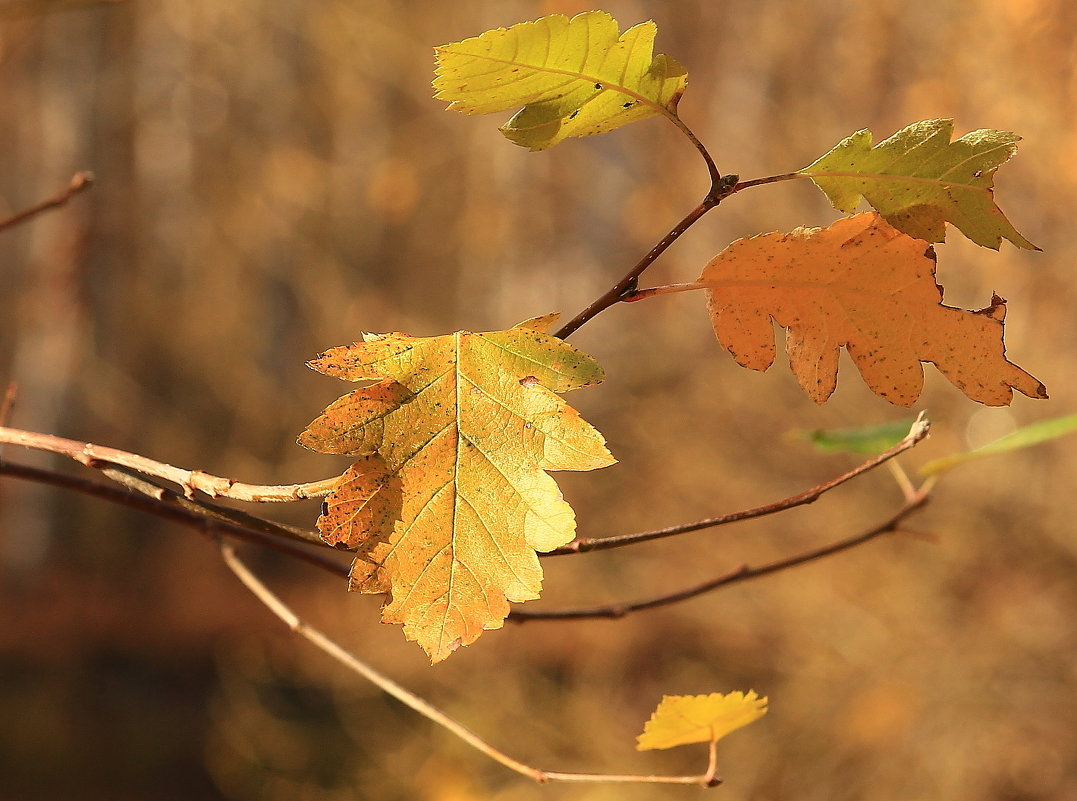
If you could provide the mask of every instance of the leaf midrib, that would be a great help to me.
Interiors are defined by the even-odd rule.
[[[673,114],[667,107],[650,99],[628,88],[621,84],[611,83],[601,77],[568,70],[536,65],[521,61],[499,58],[483,54],[468,53],[469,57],[509,66],[528,68],[545,74],[566,76],[584,82],[598,83],[602,85],[603,91],[608,89],[628,96],[654,109],[660,113],[673,118]],[[542,101],[534,100],[521,103],[527,105]],[[581,103],[581,107],[595,98],[592,97]],[[596,92],[596,98],[600,92]]]

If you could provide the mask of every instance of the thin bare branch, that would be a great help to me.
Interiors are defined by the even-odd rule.
[[[514,759],[485,741],[460,723],[415,694],[378,672],[323,633],[302,620],[240,560],[231,546],[222,542],[220,547],[224,561],[246,588],[295,633],[310,642],[322,651],[432,722],[442,727],[489,758],[510,769],[539,783],[554,782],[603,782],[669,784],[696,784],[712,787],[716,780],[710,768],[704,775],[676,776],[622,775],[610,774],[586,774],[543,770]]]
[[[922,412],[913,424],[908,435],[898,444],[846,473],[795,495],[769,504],[720,516],[649,531],[599,538],[579,538],[565,545],[540,555],[542,557],[556,556],[610,549],[769,515],[799,506],[810,504],[829,491],[889,461],[898,455],[914,447],[928,436],[930,424]]]
[[[866,531],[819,548],[807,551],[788,558],[755,567],[746,564],[709,581],[670,593],[638,601],[590,607],[545,611],[513,610],[508,617],[513,621],[522,622],[533,620],[561,620],[599,618],[619,619],[633,612],[675,604],[710,592],[721,587],[746,581],[782,571],[851,549],[898,529],[902,521],[928,501],[928,494],[922,490],[886,521]]]
[[[178,468],[135,454],[111,448],[18,429],[0,427],[0,442],[63,455],[87,466],[98,467],[103,463],[123,467],[140,474],[164,480],[179,485],[186,497],[193,498],[195,492],[201,492],[211,497],[223,497],[250,502],[288,502],[324,496],[332,492],[339,481],[339,476],[312,482],[288,485],[256,485],[216,476],[198,470],[192,471]]]
[[[693,224],[717,204],[705,200],[692,210],[665,235],[630,271],[608,290],[557,331],[554,335],[560,338],[565,339],[598,314],[629,296],[635,289],[639,278],[646,269]]]
[[[704,215],[714,208],[735,191],[738,185],[738,175],[722,176],[708,150],[677,113],[675,109],[669,109],[662,107],[661,111],[692,143],[706,163],[711,185],[704,199],[679,222],[619,281],[556,332],[555,336],[565,339],[598,314],[619,302],[632,299],[640,277],[651,264]]]
[[[316,533],[262,519],[237,511],[186,498],[179,494],[116,468],[105,468],[104,473],[123,485],[119,487],[44,469],[0,461],[0,474],[68,489],[141,511],[194,528],[204,529],[208,522],[220,533],[269,547],[300,559],[341,577],[348,576],[348,565],[292,543],[299,542],[324,545]]]
[[[34,206],[24,210],[0,222],[0,232],[16,226],[48,210],[62,206],[68,202],[75,195],[89,188],[93,182],[93,175],[89,172],[78,172],[73,177],[65,190],[53,197]],[[0,6],[0,13],[4,8]]]

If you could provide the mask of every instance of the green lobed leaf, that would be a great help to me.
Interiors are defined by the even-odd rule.
[[[687,84],[687,72],[676,60],[664,55],[652,55],[656,26],[650,20],[619,34],[618,23],[606,12],[592,11],[569,18],[561,14],[485,32],[479,36],[436,48],[437,66],[434,84],[437,99],[449,101],[449,108],[469,114],[482,114],[521,108],[500,130],[512,142],[535,151],[548,148],[565,139],[607,132],[631,122],[659,114],[674,115],[678,101]]]
[[[976,244],[997,250],[1004,237],[1020,248],[1039,250],[1014,228],[993,200],[993,176],[998,167],[1016,153],[1017,134],[987,129],[973,131],[952,142],[953,119],[938,119],[912,123],[872,148],[872,132],[859,130],[799,173],[810,177],[838,210],[854,213],[862,196],[898,230],[931,243],[945,240],[945,222],[950,222]]]
[[[989,456],[1008,452],[1047,442],[1077,431],[1077,414],[1034,423],[1023,427],[993,442],[970,451],[934,460],[922,466],[918,472],[922,475],[937,475],[964,463]]]
[[[869,455],[881,453],[896,445],[908,435],[914,420],[903,420],[876,425],[841,429],[820,429],[798,432],[800,438],[807,440],[817,449],[824,452],[846,452]]]

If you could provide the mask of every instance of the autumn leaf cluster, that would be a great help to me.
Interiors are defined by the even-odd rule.
[[[350,589],[389,597],[381,615],[438,661],[503,623],[511,603],[538,598],[543,577],[536,554],[565,545],[575,536],[575,517],[547,471],[594,469],[614,464],[602,437],[559,394],[599,383],[604,375],[594,359],[549,332],[557,315],[546,315],[505,330],[426,337],[378,333],[320,355],[310,366],[332,377],[366,384],[336,401],[301,434],[300,443],[317,451],[355,458],[328,499],[317,524],[326,542],[354,552]],[[1034,249],[993,202],[993,175],[1016,151],[1016,134],[982,129],[953,139],[953,120],[936,119],[911,124],[875,145],[870,131],[857,131],[808,166],[779,178],[812,180],[840,212],[852,213],[865,201],[873,210],[840,219],[829,227],[770,233],[734,242],[708,263],[695,283],[672,288],[635,286],[615,300],[640,300],[687,288],[702,291],[717,341],[744,367],[766,371],[777,357],[773,323],[785,329],[789,364],[800,385],[816,403],[826,402],[836,387],[840,350],[846,349],[870,389],[892,403],[909,407],[921,396],[924,362],[932,363],[970,399],[988,405],[1008,405],[1015,390],[1031,397],[1046,398],[1044,385],[1006,358],[1003,336],[1006,302],[996,294],[983,309],[968,311],[946,306],[937,280],[935,244],[944,241],[948,224],[983,247],[998,249],[1004,239],[1021,248]],[[622,33],[608,13],[590,12],[571,18],[556,14],[437,48],[436,97],[466,115],[517,111],[500,129],[511,142],[537,151],[571,138],[603,133],[649,117],[665,117],[701,146],[678,116],[688,72],[673,57],[654,54],[655,24],[647,21]],[[708,195],[709,208],[750,184],[723,182],[725,196]]]

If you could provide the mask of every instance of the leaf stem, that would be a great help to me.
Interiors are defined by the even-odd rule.
[[[778,182],[803,178],[808,176],[798,172],[794,172],[744,181],[739,181],[731,188],[730,195],[752,187]]]
[[[625,302],[632,303],[661,295],[668,294],[706,289],[709,284],[699,281],[663,285],[636,290],[622,299]]]
[[[211,497],[225,497],[248,502],[288,502],[324,496],[332,492],[339,480],[339,476],[312,482],[288,485],[256,485],[216,476],[198,470],[192,471],[174,467],[139,455],[116,449],[13,428],[0,427],[0,442],[63,455],[87,466],[95,467],[101,463],[121,466],[143,475],[155,477],[179,485],[187,498],[193,498],[195,492],[201,492]]]
[[[92,172],[80,171],[73,176],[66,189],[53,197],[15,214],[7,219],[0,221],[0,232],[16,226],[48,210],[62,206],[68,202],[75,195],[87,189],[92,185],[94,178]]]
[[[380,673],[320,631],[304,621],[276,595],[239,559],[231,545],[220,542],[222,559],[247,589],[295,633],[307,640],[322,651],[432,722],[445,729],[487,757],[515,772],[540,783],[555,781],[566,782],[607,782],[630,783],[696,784],[707,786],[714,779],[710,772],[702,775],[668,776],[575,773],[542,770],[510,757],[431,704]]]
[[[928,502],[929,495],[922,489],[887,520],[868,530],[819,548],[800,553],[791,557],[755,567],[745,564],[714,579],[670,593],[638,601],[589,607],[545,611],[513,610],[508,617],[513,621],[586,619],[595,618],[619,619],[633,612],[675,604],[704,594],[719,588],[779,572],[853,548],[896,530],[904,519]]]
[[[679,116],[676,112],[666,110],[666,116],[690,141],[705,161],[711,181],[712,190],[719,186],[722,181],[722,176],[708,150],[689,127]]]
[[[600,538],[579,538],[565,545],[540,555],[546,557],[610,549],[769,515],[803,505],[812,503],[825,493],[889,461],[898,455],[914,447],[928,436],[930,423],[921,412],[904,439],[896,445],[847,472],[795,495],[761,506],[719,516],[654,530]],[[914,498],[916,493],[911,487],[902,487],[906,498]]]

